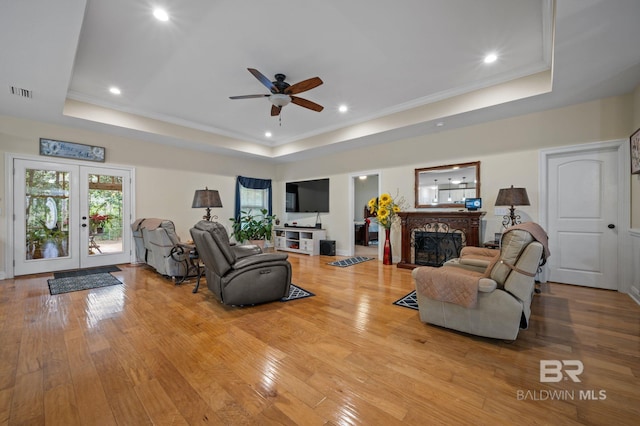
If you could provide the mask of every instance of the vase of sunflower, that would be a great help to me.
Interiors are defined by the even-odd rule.
[[[392,258],[392,249],[390,241],[390,233],[392,224],[393,224],[398,216],[397,215],[401,210],[401,200],[397,196],[395,200],[389,193],[384,193],[377,197],[372,198],[368,203],[369,210],[370,214],[376,217],[380,226],[382,226],[385,230],[385,239],[383,253],[383,264],[390,265],[393,263]]]

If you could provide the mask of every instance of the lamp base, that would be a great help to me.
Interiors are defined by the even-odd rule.
[[[520,219],[521,219],[520,215],[516,215],[515,212],[515,208],[516,207],[512,206],[509,209],[510,213],[507,215],[503,216],[503,218],[502,225],[506,228],[511,227],[509,226],[514,226],[521,223]]]
[[[211,215],[210,212],[211,209],[210,208],[206,208],[206,213],[202,218],[207,221],[211,221],[211,219],[217,220],[219,216],[215,215]]]

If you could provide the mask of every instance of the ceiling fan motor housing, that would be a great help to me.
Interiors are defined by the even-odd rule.
[[[290,86],[289,84],[284,81],[286,79],[286,75],[282,74],[275,74],[275,79],[277,80],[272,82],[274,86],[278,89],[278,92],[273,92],[276,93],[284,93],[284,90]]]

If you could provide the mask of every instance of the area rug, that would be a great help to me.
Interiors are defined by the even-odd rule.
[[[66,271],[54,272],[54,279],[72,277],[77,277],[95,274],[115,272],[121,270],[120,268],[114,265],[109,266],[74,270]]]
[[[87,275],[72,277],[68,277],[49,279],[48,282],[50,294],[54,295],[71,292],[121,284],[123,283],[109,273],[95,273]]]
[[[287,302],[293,300],[309,297],[315,296],[316,295],[303,289],[293,284],[290,285],[289,295],[286,297],[281,299],[281,302]]]
[[[372,258],[360,256],[355,256],[357,257],[353,257],[337,261],[327,263],[329,264],[329,265],[341,267],[346,267],[354,265],[360,263],[368,261],[374,259]]]
[[[414,289],[413,291],[394,302],[393,303],[393,304],[404,307],[416,310],[420,309],[418,307],[416,291]]]

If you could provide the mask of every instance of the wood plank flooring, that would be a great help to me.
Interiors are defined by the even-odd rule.
[[[391,304],[414,288],[410,272],[374,260],[346,268],[327,266],[335,257],[290,255],[296,284],[314,293],[316,297],[245,308],[226,307],[218,303],[204,285],[198,294],[192,294],[193,281],[178,286],[144,266],[120,265],[122,271],[113,273],[124,285],[50,296],[45,274],[0,281],[0,425],[142,425],[146,424],[273,425],[577,424],[624,425],[638,424],[640,417],[640,307],[625,294],[551,283],[542,285],[542,293],[534,298],[531,327],[511,343],[476,337],[420,323],[417,311]],[[539,360],[580,360],[585,366],[579,382],[540,383]]]

